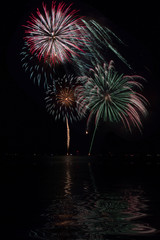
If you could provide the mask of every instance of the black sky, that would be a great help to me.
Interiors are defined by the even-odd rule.
[[[80,14],[91,17],[106,25],[118,35],[128,46],[125,51],[126,56],[129,56],[130,63],[134,65],[136,73],[144,76],[147,80],[145,87],[144,92],[150,103],[148,118],[144,122],[143,136],[135,131],[131,136],[122,129],[107,125],[103,125],[99,127],[96,138],[94,147],[96,152],[114,151],[147,152],[158,152],[160,141],[160,90],[160,73],[159,69],[160,63],[160,16],[158,13],[159,6],[157,1],[153,2],[149,2],[139,5],[139,1],[128,2],[116,1],[94,1],[89,0],[85,1],[73,1],[75,9],[80,9]],[[1,16],[1,24],[2,28],[1,37],[0,61],[1,81],[1,105],[0,132],[2,152],[54,152],[61,153],[65,152],[65,147],[66,129],[64,124],[60,122],[55,123],[46,111],[43,99],[43,92],[28,79],[24,74],[20,64],[19,47],[22,43],[23,31],[23,25],[30,13],[35,11],[36,7],[40,7],[42,1],[17,1],[3,2],[2,11],[4,10],[5,15]],[[80,123],[73,124],[71,127],[71,148],[74,153],[77,149],[83,153],[87,153],[90,137],[85,135],[85,120]]]

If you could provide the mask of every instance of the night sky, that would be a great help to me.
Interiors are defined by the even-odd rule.
[[[160,73],[159,69],[160,63],[160,16],[158,13],[159,6],[157,1],[153,2],[149,2],[139,5],[140,0],[126,3],[121,1],[88,1],[73,1],[75,9],[80,9],[79,14],[93,18],[103,25],[107,26],[121,38],[125,42],[127,46],[124,51],[124,54],[132,65],[136,73],[144,76],[147,80],[144,86],[144,94],[151,104],[148,108],[149,114],[147,118],[143,120],[143,135],[134,129],[132,135],[125,131],[123,127],[109,124],[101,124],[98,128],[93,148],[95,153],[118,152],[132,152],[155,153],[159,153],[160,135]],[[13,153],[17,152],[28,153],[65,153],[66,149],[66,125],[62,122],[55,122],[53,118],[46,112],[44,101],[44,94],[43,90],[35,85],[24,72],[21,66],[20,57],[20,53],[23,43],[24,29],[22,26],[28,18],[31,12],[35,12],[36,8],[41,6],[42,1],[36,0],[25,1],[5,1],[2,5],[5,15],[1,16],[1,44],[0,53],[1,93],[0,110],[1,108],[0,126],[1,148],[1,153]],[[77,150],[84,154],[88,151],[91,135],[85,136],[85,127],[86,120],[71,125],[71,152],[76,153]]]

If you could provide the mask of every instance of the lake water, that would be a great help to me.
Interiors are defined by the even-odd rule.
[[[92,157],[68,156],[50,157],[42,156],[6,156],[1,163],[0,171],[1,177],[0,187],[1,191],[1,224],[3,235],[1,239],[32,240],[110,240],[136,240],[141,239],[156,240],[160,239],[160,166],[152,161],[146,165],[136,163],[130,158],[121,165],[118,161],[114,159],[111,165],[112,158],[100,160]]]

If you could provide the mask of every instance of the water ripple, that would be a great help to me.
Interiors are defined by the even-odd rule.
[[[113,188],[104,188],[103,191],[98,190],[94,176],[90,165],[88,165],[86,173],[88,174],[88,178],[81,178],[81,184],[75,180],[75,172],[77,168],[75,169],[70,162],[66,162],[65,168],[64,185],[64,196],[56,196],[52,203],[41,216],[44,220],[45,224],[38,229],[30,231],[30,238],[33,239],[58,240],[62,239],[67,240],[91,240],[132,239],[124,236],[132,237],[137,236],[148,236],[148,234],[154,234],[157,230],[148,223],[147,221],[149,205],[149,201],[145,195],[144,190],[136,186],[123,185],[120,189],[118,185]],[[80,191],[80,195],[76,193]],[[77,185],[79,189],[77,190]]]

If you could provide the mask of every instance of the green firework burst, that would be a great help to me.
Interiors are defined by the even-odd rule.
[[[89,155],[91,151],[95,133],[100,119],[110,122],[121,122],[127,128],[131,131],[131,125],[136,126],[141,132],[142,124],[141,119],[141,115],[146,116],[147,112],[146,106],[147,100],[143,95],[139,93],[143,87],[141,83],[136,80],[145,79],[138,75],[126,75],[120,74],[115,70],[113,65],[113,61],[110,61],[109,64],[104,63],[103,66],[97,64],[95,68],[90,70],[88,75],[82,76],[80,78],[81,81],[84,81],[84,85],[77,88],[76,91],[79,104],[79,111],[84,113],[89,111],[89,116],[87,122],[87,129],[92,118],[95,117],[95,128],[92,139],[90,148]]]

